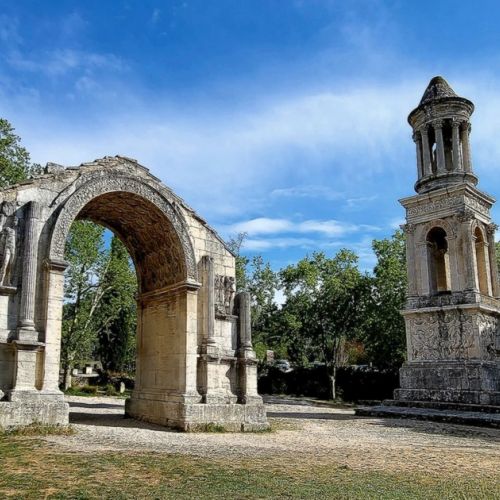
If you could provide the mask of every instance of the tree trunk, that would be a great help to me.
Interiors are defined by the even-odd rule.
[[[332,367],[331,373],[329,375],[331,387],[330,388],[331,396],[332,400],[336,400],[336,366]]]

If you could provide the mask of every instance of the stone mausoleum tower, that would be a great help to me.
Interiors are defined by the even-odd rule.
[[[438,76],[431,80],[419,104],[408,116],[416,146],[417,166],[416,195],[400,200],[406,211],[408,294],[406,307],[403,313],[406,325],[408,359],[400,372],[400,387],[395,394],[395,399],[402,402],[419,401],[450,402],[467,404],[500,405],[500,377],[499,336],[500,296],[496,264],[494,236],[497,226],[491,221],[490,210],[495,200],[476,187],[478,179],[473,172],[470,143],[470,117],[474,109],[472,102],[457,95],[443,78]]]

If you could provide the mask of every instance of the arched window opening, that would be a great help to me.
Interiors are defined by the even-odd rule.
[[[474,232],[476,258],[477,280],[480,293],[486,295],[491,295],[490,285],[488,278],[488,268],[487,266],[488,252],[483,234],[480,228],[477,226]]]
[[[429,280],[431,294],[448,293],[451,291],[450,278],[450,271],[448,245],[446,232],[441,227],[435,227],[429,231],[427,236],[428,256]]]

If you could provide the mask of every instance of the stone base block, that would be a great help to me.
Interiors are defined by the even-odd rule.
[[[0,429],[5,429],[26,426],[33,424],[50,425],[68,425],[69,421],[69,405],[61,401],[36,401],[32,402],[22,401],[0,401]]]
[[[405,401],[425,401],[448,402],[485,405],[500,405],[500,364],[495,362],[451,361],[437,361],[435,362],[414,362],[405,364],[400,371],[400,389],[395,390],[394,399]]]
[[[186,403],[134,398],[126,400],[125,411],[126,416],[184,431],[193,432],[206,430],[211,425],[223,427],[225,431],[242,432],[260,431],[269,429],[264,404],[222,404]]]

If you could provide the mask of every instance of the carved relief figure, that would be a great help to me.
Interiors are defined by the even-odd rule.
[[[234,277],[216,275],[214,280],[215,294],[215,305],[216,313],[222,315],[227,315],[231,314],[233,301],[236,290],[235,279]]]
[[[3,228],[1,235],[2,255],[0,271],[0,286],[10,286],[11,276],[16,253],[16,233],[17,219],[14,217],[14,228],[8,227]]]
[[[224,280],[224,307],[227,314],[231,314],[233,299],[236,291],[235,278],[226,276]]]

